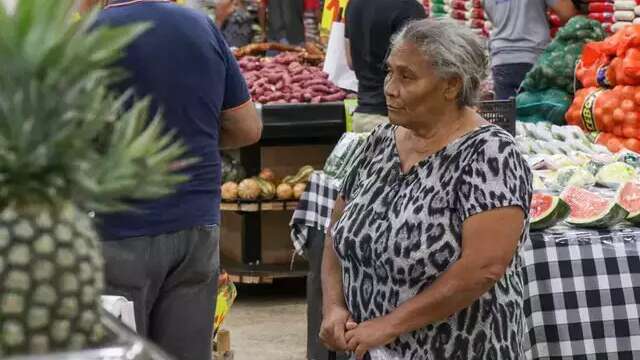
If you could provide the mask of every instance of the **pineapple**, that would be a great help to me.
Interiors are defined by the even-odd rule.
[[[118,211],[126,208],[121,198],[148,199],[169,194],[185,177],[172,171],[174,163],[189,164],[191,159],[183,159],[187,149],[163,129],[160,117],[150,118],[147,100],[140,100],[126,112],[122,107],[131,94],[115,95],[108,90],[124,75],[113,64],[121,55],[124,47],[147,28],[144,24],[119,28],[103,28],[89,31],[97,11],[78,21],[72,21],[73,0],[20,0],[11,15],[0,5],[0,181],[0,357],[79,350],[104,343],[110,339],[102,325],[99,298],[104,288],[103,263],[98,240],[89,211]]]

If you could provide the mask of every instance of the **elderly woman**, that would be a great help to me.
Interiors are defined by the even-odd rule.
[[[345,181],[335,208],[332,235],[326,240],[323,264],[323,322],[320,336],[325,345],[335,350],[354,352],[357,359],[520,359],[523,355],[523,286],[520,271],[519,245],[528,238],[528,213],[531,196],[531,172],[511,136],[503,130],[484,121],[473,109],[488,63],[483,46],[471,31],[452,22],[424,20],[410,23],[392,41],[385,88],[390,124],[378,127],[369,137],[363,155]]]

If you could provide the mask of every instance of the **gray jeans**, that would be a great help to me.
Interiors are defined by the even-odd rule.
[[[201,226],[169,234],[103,242],[103,251],[106,263],[107,295],[121,295],[134,302],[136,325],[138,332],[158,345],[170,354],[181,360],[210,360],[212,356],[212,336],[215,311],[219,268],[219,226]]]

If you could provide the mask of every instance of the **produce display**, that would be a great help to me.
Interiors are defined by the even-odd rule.
[[[620,205],[628,211],[627,221],[635,225],[640,225],[640,184],[636,182],[629,182],[622,186],[619,191],[618,196],[618,201]]]
[[[609,150],[603,146],[593,143],[578,126],[557,126],[550,123],[543,122],[537,123],[530,123],[516,122],[516,137],[521,153],[528,155],[569,155],[577,159],[582,159],[582,163],[589,160],[590,156],[596,154],[611,154]]]
[[[577,227],[601,229],[610,227],[618,224],[627,218],[628,212],[618,203],[616,199],[610,199],[582,188],[570,186],[562,193],[561,197],[569,206],[571,210],[569,216],[565,221],[569,224]]]
[[[518,119],[522,121],[533,122],[550,121],[559,125],[564,124],[564,115],[571,104],[574,91],[574,79],[575,67],[586,42],[603,40],[605,36],[605,32],[601,24],[596,21],[581,16],[573,18],[563,27],[559,30],[555,38],[547,48],[533,68],[527,75],[522,84],[524,92],[518,95],[516,101]]]
[[[563,90],[569,93],[574,93],[574,69],[582,51],[583,46],[588,42],[603,40],[606,35],[604,30],[599,22],[591,20],[582,16],[578,16],[573,18],[563,27],[559,31],[555,39],[545,50],[540,59],[533,68],[527,75],[522,85],[526,91],[540,91],[552,88]]]
[[[578,91],[572,104],[566,115],[567,123],[579,126],[587,132],[599,132],[596,142],[606,145],[611,151],[616,152],[624,148],[635,151],[640,153],[640,75],[640,25],[630,25],[603,41],[590,43],[585,46],[580,62],[576,70],[576,76],[585,88]]]
[[[328,74],[324,73],[321,67],[305,64],[303,54],[292,52],[285,52],[273,57],[267,57],[245,56],[238,61],[240,67],[246,80],[252,96],[256,101],[265,104],[286,104],[331,102],[342,101],[347,97],[347,93],[328,80]]]
[[[263,169],[258,176],[244,179],[239,182],[231,181],[225,182],[221,188],[222,200],[226,202],[245,201],[255,202],[258,201],[270,201],[275,199],[283,201],[300,199],[306,188],[306,184],[314,170],[312,166],[302,166],[295,175],[287,176],[278,182],[273,171],[269,169]]]
[[[554,226],[567,218],[570,212],[570,208],[568,204],[563,201],[560,197],[547,194],[535,193],[532,198],[530,213],[531,220],[530,229],[533,230],[543,230]]]
[[[614,21],[614,16],[615,8],[612,0],[603,0],[597,1],[589,2],[587,8],[588,18],[598,21],[603,24],[603,26],[607,32],[611,32]]]
[[[484,37],[488,37],[492,24],[487,20],[481,0],[431,0],[429,6],[430,16],[435,17],[449,17],[470,28],[477,34]]]
[[[354,162],[358,159],[361,152],[367,136],[366,134],[358,134],[349,132],[342,135],[342,136],[338,143],[334,148],[332,152],[327,159],[323,170],[326,174],[338,180],[342,180],[347,174],[351,168]]]

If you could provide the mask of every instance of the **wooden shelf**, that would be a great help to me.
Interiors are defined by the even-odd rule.
[[[310,267],[306,261],[298,261],[293,264],[293,269],[291,269],[290,264],[276,264],[270,265],[266,264],[256,265],[249,265],[235,261],[221,255],[221,263],[224,270],[229,274],[229,278],[235,283],[252,284],[271,284],[274,279],[289,278],[295,278],[306,277]]]
[[[259,202],[222,202],[220,207],[221,211],[251,212],[270,211],[286,211],[295,210],[298,204],[298,201],[283,201],[273,200],[275,201]]]

